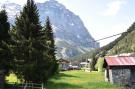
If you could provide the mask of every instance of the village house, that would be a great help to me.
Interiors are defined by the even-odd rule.
[[[91,72],[92,70],[92,59],[88,59],[84,62],[80,62],[80,67],[86,72]]]
[[[70,61],[66,60],[61,58],[62,59],[59,59],[58,63],[59,61],[59,69],[62,70],[68,70],[69,68]]]
[[[81,65],[79,61],[72,61],[69,66],[70,66],[70,70],[80,70],[81,69]]]
[[[85,68],[86,66],[87,64],[88,66],[88,62],[81,62],[81,64],[80,62],[81,68]]]
[[[112,84],[125,85],[133,85],[135,82],[135,56],[116,56],[114,57],[105,57],[104,67],[105,69],[105,80],[111,82]]]
[[[81,65],[79,61],[72,61],[71,64],[72,66],[76,66],[81,67]]]

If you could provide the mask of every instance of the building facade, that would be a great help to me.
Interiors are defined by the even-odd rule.
[[[59,69],[62,71],[70,69],[69,68],[69,66],[70,62],[67,60],[63,59],[59,59]]]
[[[120,56],[122,57],[118,56],[120,57],[106,57],[105,60],[104,64],[105,72],[105,81],[108,81],[112,83],[112,84],[125,85],[130,85],[135,84],[135,57],[123,56],[124,57]]]

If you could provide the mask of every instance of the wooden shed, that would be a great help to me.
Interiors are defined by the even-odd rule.
[[[105,57],[104,67],[105,69],[105,80],[111,82],[112,84],[125,85],[131,85],[135,84],[135,57],[127,56],[120,56],[116,57]]]
[[[58,63],[59,61],[59,69],[62,70],[68,70],[70,62],[67,60],[60,58],[62,59],[59,59]]]

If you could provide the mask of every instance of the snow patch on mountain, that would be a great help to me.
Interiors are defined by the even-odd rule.
[[[65,6],[54,0],[49,0],[44,3],[37,3],[37,6],[39,10],[40,20],[42,24],[43,25],[44,25],[46,17],[49,16],[50,20],[51,21],[54,34],[56,49],[57,47],[57,58],[67,58],[75,56],[86,52],[92,50],[90,49],[98,48],[100,43],[94,42],[94,38],[93,38],[85,27],[82,21],[78,15],[76,15],[65,7]],[[4,4],[5,5],[5,8],[8,14],[9,20],[11,24],[14,24],[15,17],[17,16],[22,9],[21,5],[20,5],[13,3],[9,2]],[[0,4],[1,7],[3,4]]]
[[[66,50],[67,49],[63,47],[61,53],[64,58],[67,58],[67,55],[65,54]]]

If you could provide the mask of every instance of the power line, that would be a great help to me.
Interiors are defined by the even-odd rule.
[[[103,40],[114,37],[122,34],[126,32],[122,32],[122,33],[115,34],[110,36],[99,39],[94,41],[95,42]]]
[[[108,36],[100,39],[94,40],[90,42],[87,43],[92,43],[104,40],[117,36],[122,34],[126,32],[121,32],[121,33],[110,35],[112,36]],[[63,30],[62,28],[57,26],[57,28]],[[53,29],[54,29],[54,28],[53,27]]]
[[[103,40],[117,36],[122,34],[126,32],[122,32],[117,34],[116,34],[106,37],[96,40],[92,41],[95,42]],[[56,28],[63,30],[62,28],[58,27]]]
[[[126,32],[122,32],[117,34],[116,34],[106,37],[96,40],[95,40],[91,42],[90,43],[99,41],[111,38],[122,34]],[[57,47],[54,48],[46,46],[43,46],[48,48],[51,49],[55,49]],[[60,29],[62,28],[56,27]]]
[[[107,39],[120,35],[126,32],[122,32],[117,34],[116,34],[106,37],[96,40],[95,40],[89,43],[96,42]],[[54,49],[54,48],[46,46],[47,48]],[[63,30],[63,29],[57,26],[57,28]],[[56,28],[51,27],[54,29]]]

